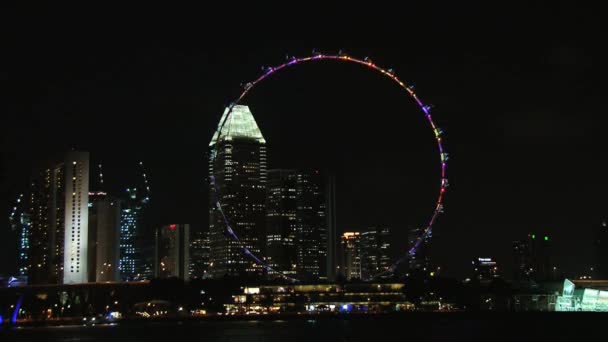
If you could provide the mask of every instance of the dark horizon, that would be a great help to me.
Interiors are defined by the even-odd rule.
[[[441,26],[419,31],[409,40],[391,38],[408,37],[421,19],[408,26],[392,19],[373,29],[387,41],[377,42],[350,37],[326,42],[260,36],[230,40],[230,47],[213,47],[196,40],[205,29],[181,35],[179,30],[157,37],[150,31],[133,45],[131,36],[99,29],[63,35],[44,30],[43,23],[28,29],[11,29],[7,60],[0,72],[8,86],[5,92],[0,168],[0,204],[7,216],[16,197],[27,189],[30,175],[41,161],[71,148],[88,150],[94,161],[103,161],[105,182],[112,193],[120,194],[137,180],[138,163],[143,160],[150,173],[153,224],[189,223],[202,228],[207,224],[208,195],[206,181],[208,143],[224,108],[240,93],[240,84],[261,75],[261,67],[282,64],[286,55],[308,56],[313,48],[329,54],[341,49],[355,57],[369,57],[380,66],[393,69],[402,80],[413,84],[422,101],[434,105],[433,118],[445,132],[450,187],[445,200],[446,213],[435,224],[432,258],[450,276],[465,278],[474,257],[494,257],[510,278],[511,243],[531,233],[551,236],[556,264],[568,274],[579,275],[591,265],[591,231],[608,215],[603,160],[602,130],[607,121],[602,112],[604,85],[601,75],[600,16],[591,10],[563,7],[539,19],[534,13],[496,13],[480,18],[463,6],[432,14]],[[359,230],[371,225],[386,225],[397,231],[396,245],[405,251],[404,229],[422,225],[431,215],[438,188],[439,157],[430,127],[412,101],[387,79],[364,68],[326,62],[291,69],[260,85],[246,100],[268,142],[270,168],[308,167],[333,170],[338,176],[338,231]],[[0,274],[14,272],[16,243],[5,218],[0,225]]]

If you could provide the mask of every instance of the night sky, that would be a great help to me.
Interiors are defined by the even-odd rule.
[[[1,117],[0,206],[7,216],[18,194],[26,190],[30,174],[45,160],[72,147],[90,151],[94,162],[102,161],[108,190],[118,195],[137,180],[137,162],[146,163],[152,188],[152,223],[161,224],[176,222],[207,226],[206,148],[223,110],[240,93],[240,84],[260,76],[262,66],[283,64],[286,55],[307,56],[314,49],[331,54],[341,49],[358,58],[368,56],[380,66],[393,68],[401,79],[412,84],[423,101],[434,105],[433,117],[445,133],[445,146],[450,155],[446,212],[435,227],[432,257],[450,275],[464,277],[474,256],[494,256],[510,276],[511,242],[531,232],[552,236],[556,265],[570,274],[580,274],[591,262],[591,231],[608,213],[604,128],[606,120],[603,41],[600,10],[558,6],[551,8],[479,8],[460,4],[427,9],[418,6],[402,12],[386,7],[361,12],[339,8],[312,8],[276,15],[260,7],[245,13],[164,9],[111,16],[89,11],[84,15],[7,10],[2,13],[5,36],[0,73],[2,84]],[[363,67],[327,61],[292,68],[261,84],[246,99],[267,141],[270,167],[310,167],[333,171],[338,179],[338,230],[358,230],[370,225],[386,225],[394,229],[396,249],[405,250],[405,230],[422,224],[431,215],[439,183],[439,158],[432,131],[412,100],[388,79]],[[16,242],[6,220],[0,220],[0,273],[13,272]]]

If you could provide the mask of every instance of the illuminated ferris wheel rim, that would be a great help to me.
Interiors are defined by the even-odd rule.
[[[218,139],[213,148],[212,158],[214,163],[217,157],[216,149],[221,137],[221,132],[235,106],[239,104],[246,95],[259,83],[276,73],[289,67],[311,62],[327,60],[332,60],[353,63],[364,66],[381,73],[395,82],[413,98],[423,112],[433,131],[439,152],[441,173],[439,192],[433,213],[427,223],[423,232],[416,240],[413,246],[409,249],[407,254],[396,261],[388,270],[393,272],[398,265],[409,257],[414,256],[422,241],[431,236],[433,226],[438,217],[443,211],[443,204],[444,196],[448,186],[447,173],[447,165],[448,155],[445,151],[442,141],[442,131],[435,123],[431,114],[431,106],[424,104],[414,91],[413,87],[400,80],[391,69],[385,69],[373,63],[369,58],[359,59],[342,53],[336,54],[324,54],[318,53],[305,57],[291,57],[287,62],[274,67],[268,67],[263,74],[253,81],[244,84],[244,89],[235,101],[230,104],[227,112],[217,130],[217,135]],[[216,205],[221,214],[226,225],[226,232],[236,241],[241,244],[242,243],[236,234],[231,228],[224,212],[218,195],[216,201]],[[245,247],[242,247],[245,255],[252,257],[259,264],[266,268],[274,271],[286,278],[296,280],[274,269],[261,260]],[[219,190],[215,181],[215,177],[211,177],[215,192],[219,194]]]

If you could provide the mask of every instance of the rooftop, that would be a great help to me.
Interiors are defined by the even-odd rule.
[[[213,146],[218,140],[218,135],[220,135],[219,139],[222,141],[229,141],[235,138],[248,138],[256,141],[264,145],[266,142],[248,106],[244,105],[235,105],[227,118],[229,107],[226,108],[219,122],[218,127],[211,140],[209,146]]]

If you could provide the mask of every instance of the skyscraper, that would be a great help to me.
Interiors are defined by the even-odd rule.
[[[327,279],[327,237],[326,206],[323,182],[320,172],[316,170],[301,170],[297,172],[297,185],[296,189],[297,207],[296,215],[297,219],[297,239],[298,273],[301,278],[310,280],[321,279]]]
[[[18,244],[17,249],[18,253],[17,258],[18,274],[23,280],[27,278],[29,266],[29,258],[30,252],[29,248],[30,222],[30,215],[26,208],[23,208],[23,194],[21,194],[17,201],[16,205],[10,215],[9,220],[11,228],[17,235]]]
[[[514,265],[513,270],[513,280],[518,281],[524,281],[531,280],[534,272],[534,268],[532,258],[532,249],[528,240],[520,240],[516,241],[513,241],[512,247],[513,249],[513,261]]]
[[[544,281],[551,280],[554,276],[554,270],[551,263],[550,254],[550,236],[531,233],[525,239],[513,242],[514,280],[519,281]]]
[[[326,267],[327,271],[327,280],[332,281],[336,280],[336,275],[338,263],[337,249],[338,243],[338,237],[336,229],[337,223],[336,198],[336,188],[335,175],[328,172],[325,179],[325,192],[327,240],[327,263]]]
[[[67,284],[72,283],[83,283],[88,281],[88,244],[89,240],[88,233],[88,226],[89,164],[89,152],[68,152],[65,162],[65,218],[64,237],[65,245],[63,250],[56,255],[63,254],[63,283]],[[62,239],[58,229],[57,239]]]
[[[206,279],[210,277],[209,269],[210,265],[210,256],[209,235],[209,231],[200,231],[192,232],[191,230],[190,249],[190,279]]]
[[[156,229],[155,236],[155,277],[163,278],[176,277],[184,280],[188,280],[190,275],[189,268],[190,263],[189,256],[190,245],[189,240],[190,232],[190,228],[188,224],[170,224]]]
[[[266,206],[266,236],[267,246],[266,255],[271,266],[281,273],[309,280],[327,279],[327,234],[326,205],[323,180],[321,174],[315,170],[297,170],[277,169],[268,171]]]
[[[54,258],[57,247],[55,244],[55,236],[57,232],[58,225],[63,226],[64,213],[64,206],[58,201],[64,197],[62,184],[64,183],[62,168],[60,167],[51,166],[43,170],[32,180],[31,184],[29,201],[30,219],[30,251],[28,279],[30,284],[58,283],[59,279],[55,273]]]
[[[266,153],[266,142],[249,108],[243,105],[236,105],[228,117],[228,107],[224,112],[217,129],[209,145],[211,150],[209,167],[210,183],[210,244],[211,272],[214,277],[248,275],[257,274],[262,271],[252,260],[244,256],[241,247],[245,247],[255,254],[260,255],[264,244],[265,236],[265,203],[267,158]],[[227,227],[218,206],[220,202],[229,225],[239,238],[240,244],[225,234]]]
[[[387,271],[391,265],[390,250],[390,230],[386,227],[381,228],[377,227],[373,227],[360,234],[361,244],[361,273],[362,279],[369,279]]]
[[[270,266],[277,271],[295,277],[298,265],[298,250],[296,246],[299,245],[298,236],[298,217],[297,219],[298,207],[297,201],[298,175],[294,170],[284,170],[279,169],[268,171],[268,176],[266,192],[266,251],[265,255]],[[278,276],[271,271],[269,275],[271,277]]]
[[[30,256],[29,246],[30,242],[29,241],[30,221],[30,217],[28,213],[21,213],[20,218],[19,232],[18,241],[19,244],[18,249],[18,275],[23,277],[27,277],[28,273],[29,263],[29,254]]]
[[[602,279],[608,279],[608,224],[606,219],[599,224],[594,227],[594,231],[593,236],[594,242],[593,249],[594,265],[593,265],[595,272],[597,278]]]
[[[127,188],[127,198],[122,202],[120,224],[120,258],[119,263],[120,275],[123,281],[139,280],[149,278],[151,275],[146,266],[146,260],[144,250],[144,238],[143,215],[149,204],[150,199],[148,195],[144,190],[136,188]]]
[[[32,181],[29,205],[30,228],[29,232],[30,254],[28,272],[29,282],[33,284],[56,283],[78,283],[87,281],[88,220],[89,160],[89,153],[72,151],[65,154],[63,158],[58,162],[53,163],[38,174]]]
[[[344,232],[341,238],[341,266],[340,273],[348,280],[357,279],[361,279],[362,274],[361,261],[361,236],[359,232]]]
[[[89,216],[89,282],[115,282],[120,280],[119,264],[120,244],[120,221],[121,213],[120,200],[111,196],[104,192],[99,191],[90,193]]]

